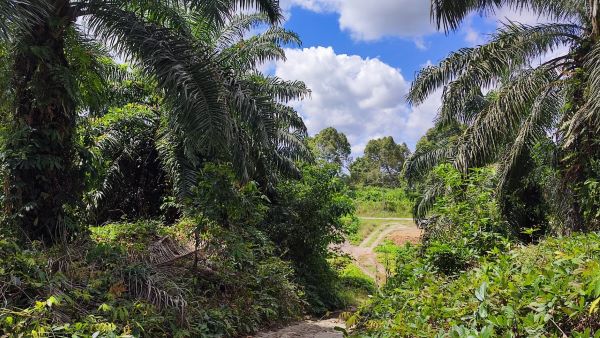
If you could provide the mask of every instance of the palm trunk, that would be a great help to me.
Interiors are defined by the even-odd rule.
[[[591,19],[592,27],[592,36],[594,41],[598,41],[600,37],[600,0],[590,0]]]
[[[6,151],[6,162],[8,174],[5,179],[4,189],[6,198],[5,207],[7,213],[20,229],[26,240],[40,240],[46,243],[52,243],[65,234],[65,217],[64,206],[75,198],[79,189],[79,175],[75,174],[74,165],[75,102],[69,87],[69,67],[65,54],[65,36],[73,21],[69,0],[48,0],[53,9],[47,18],[31,29],[31,35],[23,38],[19,43],[15,62],[13,84],[15,91],[15,98],[10,135]]]

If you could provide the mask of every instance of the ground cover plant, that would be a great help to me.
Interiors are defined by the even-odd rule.
[[[269,326],[287,323],[308,314],[321,317],[337,310],[359,310],[343,314],[350,335],[372,337],[600,337],[600,48],[600,0],[430,0],[431,19],[445,34],[461,30],[461,23],[507,10],[538,16],[540,23],[530,25],[506,20],[478,45],[461,49],[418,72],[406,96],[409,106],[430,102],[441,91],[441,104],[432,127],[412,151],[401,140],[363,126],[376,139],[364,140],[364,154],[351,151],[357,136],[329,127],[312,136],[297,109],[312,93],[303,81],[279,78],[270,66],[285,63],[287,50],[301,47],[300,36],[285,28],[290,2],[281,6],[278,0],[0,0],[0,337],[232,337],[252,335]],[[368,87],[376,98],[360,97],[359,109],[386,101],[383,113],[408,112],[378,85],[387,75],[364,86],[340,80],[358,97],[357,87]],[[411,215],[419,225],[420,243],[399,246],[390,241]],[[337,3],[322,7],[315,1],[302,6],[327,12],[348,9]],[[358,80],[379,68],[400,72],[370,58],[368,71],[359,71]],[[314,93],[317,102],[343,103]],[[388,281],[379,288],[382,266]],[[346,65],[366,60],[344,57]],[[401,121],[407,127],[416,120],[410,117]],[[321,123],[311,117],[310,127]]]
[[[596,336],[600,333],[598,305],[600,297],[599,280],[600,238],[596,233],[562,238],[552,238],[542,241],[539,245],[523,246],[497,255],[492,259],[484,259],[475,267],[456,276],[441,273],[434,263],[420,255],[418,246],[407,246],[399,253],[396,275],[389,280],[381,295],[348,320],[364,331],[363,337],[463,337],[467,336],[478,337],[561,337],[565,336],[580,337]]]
[[[262,326],[296,318],[302,313],[304,305],[302,288],[291,280],[294,273],[290,264],[273,255],[275,248],[265,235],[248,229],[212,227],[203,232],[201,257],[195,257],[194,243],[188,238],[198,222],[187,218],[174,226],[166,226],[157,221],[139,221],[135,223],[117,223],[91,228],[89,237],[80,239],[76,247],[55,247],[51,250],[34,249],[24,250],[7,237],[1,237],[2,267],[0,278],[5,303],[0,312],[0,330],[10,337],[84,336],[105,337],[139,336],[158,337],[188,337],[233,336],[252,333]]]

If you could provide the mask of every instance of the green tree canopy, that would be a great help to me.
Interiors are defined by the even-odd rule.
[[[156,87],[164,97],[164,104],[170,117],[169,130],[183,136],[183,151],[188,155],[200,153],[209,154],[221,149],[239,149],[238,154],[246,154],[236,132],[240,120],[258,125],[256,113],[243,108],[255,105],[244,94],[233,71],[214,55],[214,47],[194,37],[194,29],[209,29],[205,26],[192,27],[189,22],[204,22],[221,28],[240,9],[255,9],[266,14],[270,23],[278,23],[281,17],[278,1],[265,0],[189,1],[7,0],[0,3],[0,39],[11,47],[2,62],[10,65],[10,88],[2,88],[10,97],[4,99],[10,108],[3,112],[7,133],[3,135],[4,207],[8,217],[28,240],[55,241],[73,225],[67,211],[67,205],[80,201],[84,172],[77,166],[81,161],[76,145],[78,120],[96,106],[89,99],[99,97],[107,80],[119,78],[123,73],[112,67],[105,67],[98,56],[106,57],[109,49],[123,56],[156,82]],[[237,107],[238,115],[232,114],[230,107]]]
[[[391,136],[370,140],[365,149],[364,156],[356,160],[350,167],[351,177],[354,182],[360,184],[394,187],[400,186],[400,174],[406,160],[410,156],[410,151],[405,143],[397,144]]]
[[[310,145],[315,153],[316,157],[324,160],[330,163],[335,163],[342,167],[346,167],[352,159],[350,158],[351,152],[351,146],[345,134],[332,127],[328,127],[319,132],[315,137],[310,140]]]
[[[472,168],[498,163],[500,197],[511,193],[510,187],[518,187],[528,171],[536,169],[531,164],[541,144],[548,144],[546,155],[537,157],[551,159],[545,163],[556,170],[546,175],[546,192],[562,222],[575,229],[583,229],[585,224],[598,224],[591,218],[585,221],[582,216],[597,214],[598,207],[582,208],[581,201],[595,200],[586,182],[598,176],[597,163],[600,158],[600,144],[596,135],[600,130],[599,97],[600,91],[600,1],[550,0],[494,0],[468,1],[432,0],[432,15],[440,27],[449,30],[456,29],[469,14],[475,12],[489,13],[503,6],[518,10],[529,10],[538,15],[550,18],[550,22],[533,25],[510,22],[503,24],[486,44],[471,48],[464,48],[451,54],[437,65],[424,68],[415,79],[408,97],[411,104],[420,104],[437,89],[444,88],[443,103],[436,119],[438,126],[458,124],[465,128],[456,142],[414,155],[406,166],[409,177],[419,176],[415,172],[429,171],[439,163],[450,162],[465,175]],[[545,60],[547,54],[561,52],[549,60]]]

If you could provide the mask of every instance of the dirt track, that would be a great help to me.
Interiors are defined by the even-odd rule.
[[[334,329],[335,326],[344,327],[345,325],[340,319],[328,319],[326,320],[309,320],[286,327],[282,329],[270,332],[259,334],[256,338],[290,338],[294,337],[307,338],[341,338],[344,336],[341,332]]]
[[[378,261],[374,249],[387,239],[393,240],[396,244],[401,245],[407,242],[418,242],[421,232],[416,226],[411,219],[399,218],[380,218],[366,217],[362,219],[377,220],[388,220],[391,222],[383,224],[381,228],[376,229],[357,246],[347,242],[340,247],[341,251],[348,254],[353,257],[359,267],[368,275],[381,284],[385,281],[385,267]],[[333,329],[337,326],[345,327],[343,321],[336,319],[328,319],[324,320],[309,320],[282,328],[283,329],[258,334],[255,338],[342,338],[344,335],[340,332]]]

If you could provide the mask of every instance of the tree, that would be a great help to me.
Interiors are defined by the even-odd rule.
[[[211,48],[192,39],[190,29],[182,16],[193,14],[221,24],[238,8],[254,7],[267,14],[271,22],[277,22],[280,18],[279,2],[270,0],[242,1],[145,1],[51,0],[27,1],[5,0],[0,6],[0,18],[11,18],[2,22],[3,42],[12,44],[12,108],[6,115],[10,123],[3,147],[5,178],[5,210],[28,239],[54,242],[69,224],[64,206],[78,199],[82,188],[81,180],[82,174],[76,167],[78,154],[74,143],[77,121],[84,107],[73,57],[77,49],[93,39],[103,43],[115,51],[131,60],[148,75],[156,79],[158,87],[164,94],[175,122],[172,126],[177,132],[186,133],[185,146],[187,151],[207,151],[224,148],[231,142],[231,117],[221,94],[225,85],[232,85],[236,80],[214,60]],[[85,28],[76,22],[79,17],[85,22]]]
[[[600,20],[599,1],[529,0],[502,0],[466,1],[432,0],[432,15],[440,26],[447,30],[455,30],[469,13],[479,11],[484,13],[491,12],[501,6],[506,6],[519,10],[529,10],[555,21],[532,26],[513,22],[505,23],[491,38],[489,42],[478,47],[462,49],[451,54],[436,66],[427,67],[421,71],[414,82],[408,97],[411,104],[419,104],[440,87],[444,87],[443,103],[436,120],[439,125],[460,124],[466,128],[455,145],[412,156],[407,166],[407,173],[429,170],[439,163],[449,161],[465,174],[469,168],[499,162],[499,190],[501,194],[509,193],[507,188],[523,177],[520,168],[529,167],[524,163],[531,160],[536,145],[549,141],[555,145],[549,149],[559,161],[555,166],[558,172],[557,179],[547,187],[554,191],[549,199],[555,202],[558,214],[571,229],[585,229],[579,200],[583,199],[581,186],[593,173],[593,164],[600,156],[600,145],[595,135],[600,129],[600,112],[597,99],[600,92]],[[541,63],[537,60],[565,45],[569,48],[567,52]],[[484,88],[493,88],[486,94],[482,93]]]
[[[364,157],[356,160],[351,167],[350,171],[354,181],[369,185],[375,185],[393,187],[397,187],[400,183],[400,174],[406,160],[411,153],[406,144],[397,144],[391,136],[378,139],[370,140],[365,148]]]
[[[301,81],[285,81],[273,76],[264,76],[256,71],[256,66],[262,61],[282,59],[285,55],[281,44],[299,43],[297,35],[278,26],[271,26],[266,31],[247,37],[252,27],[269,24],[268,18],[261,14],[243,14],[234,16],[223,26],[212,24],[203,18],[190,19],[190,27],[203,27],[194,33],[194,38],[205,43],[215,49],[215,56],[220,63],[235,71],[235,85],[226,89],[222,94],[235,103],[228,106],[234,127],[232,138],[237,142],[229,147],[211,152],[185,152],[185,134],[174,132],[171,126],[178,121],[173,121],[159,91],[154,88],[153,80],[131,75],[134,80],[130,86],[137,89],[135,95],[127,95],[130,101],[121,107],[119,102],[99,119],[102,125],[94,147],[99,148],[104,165],[99,179],[92,188],[92,202],[88,208],[100,217],[99,222],[107,221],[103,216],[121,213],[128,217],[139,217],[143,201],[150,203],[143,209],[149,209],[154,216],[161,211],[155,203],[166,199],[181,207],[197,204],[198,195],[196,191],[204,170],[209,163],[219,163],[219,168],[227,167],[237,172],[237,179],[244,183],[255,180],[264,191],[273,188],[278,178],[299,175],[294,161],[310,158],[304,144],[307,129],[296,112],[284,103],[293,99],[302,99],[309,91]],[[106,208],[114,210],[114,204],[123,206],[108,215]],[[139,184],[148,180],[155,182],[151,187]],[[135,200],[136,206],[127,208],[127,202]],[[164,181],[168,181],[172,189],[164,189]],[[132,90],[118,89],[119,93]]]
[[[347,166],[351,160],[350,156],[351,154],[351,146],[345,134],[332,127],[328,127],[319,132],[311,141],[311,145],[315,153],[317,158],[320,158],[330,163],[335,163],[342,167],[347,167]]]
[[[339,168],[336,164],[320,163],[315,165],[304,164],[301,166],[303,174],[301,180],[283,180],[277,187],[277,193],[268,212],[262,228],[277,245],[283,256],[293,262],[297,277],[304,287],[307,299],[314,311],[320,314],[340,306],[340,300],[336,291],[336,275],[327,260],[330,255],[330,245],[342,243],[348,231],[343,220],[344,216],[353,215],[354,206],[349,194],[348,187],[339,175]]]

